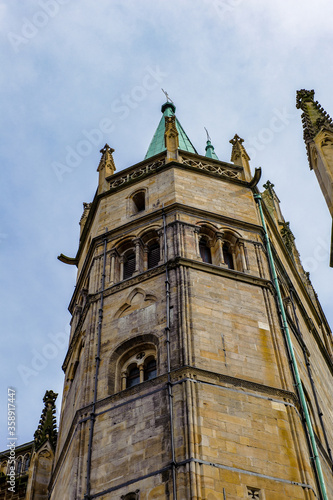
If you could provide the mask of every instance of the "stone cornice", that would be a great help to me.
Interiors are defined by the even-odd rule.
[[[259,276],[255,276],[235,270],[206,263],[189,259],[179,257],[170,262],[169,267],[170,268],[181,266],[189,267],[193,269],[198,270],[212,274],[221,276],[253,285],[262,287],[267,288],[274,292],[273,286],[271,281],[260,277]]]
[[[112,175],[106,178],[106,181],[110,183],[110,187],[108,191],[100,194],[96,193],[80,238],[79,248],[74,259],[79,261],[86,237],[90,229],[95,216],[100,199],[139,181],[160,171],[172,168],[176,168],[194,171],[201,174],[240,184],[246,187],[250,187],[249,183],[239,178],[243,168],[236,165],[212,159],[207,160],[207,157],[179,150],[182,162],[174,161],[166,162],[166,151]]]

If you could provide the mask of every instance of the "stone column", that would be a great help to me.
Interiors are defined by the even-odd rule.
[[[248,268],[245,251],[245,247],[243,242],[241,240],[238,244],[240,249],[241,260],[242,264],[242,268],[243,272],[248,272]]]
[[[126,388],[126,383],[127,373],[126,371],[122,371],[121,374],[121,390],[125,390]]]
[[[121,256],[119,260],[120,262],[120,280],[123,280],[124,278],[124,256]]]
[[[194,231],[195,245],[196,249],[197,257],[200,258],[199,239],[200,228],[195,228]]]
[[[140,238],[136,238],[135,240],[134,238],[135,250],[135,270],[133,274],[133,276],[134,276],[140,273],[141,263],[141,242]]]
[[[140,382],[141,384],[144,380],[144,367],[143,363],[139,364],[138,365],[138,366],[140,374]]]
[[[161,229],[157,231],[159,237],[160,247],[160,264],[164,263],[164,229]]]
[[[223,252],[223,248],[224,232],[222,231],[218,231],[220,232],[216,232],[216,238],[218,246],[218,256],[219,260],[218,265],[222,267],[227,267],[227,266],[224,260]]]
[[[148,268],[148,254],[149,250],[147,245],[145,245],[143,249],[143,269],[145,272]]]
[[[110,278],[110,283],[111,285],[114,284],[115,280],[115,265],[116,255],[116,251],[115,249],[111,251],[111,261]]]

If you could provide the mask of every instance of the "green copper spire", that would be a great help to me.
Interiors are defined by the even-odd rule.
[[[146,154],[145,159],[149,158],[161,152],[166,150],[165,140],[164,136],[165,132],[165,118],[168,117],[174,116],[176,108],[172,102],[167,102],[163,104],[161,110],[163,114]],[[177,118],[175,118],[175,122],[179,137],[179,149],[197,154],[197,152],[191,142],[181,125]]]
[[[208,130],[204,127],[206,131],[207,136],[207,140],[206,149],[205,147],[206,152],[205,156],[214,159],[219,160],[219,159],[214,150],[214,146],[212,145],[210,136],[209,135]]]

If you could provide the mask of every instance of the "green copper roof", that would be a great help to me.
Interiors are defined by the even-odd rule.
[[[207,140],[207,144],[205,149],[206,151],[206,152],[205,156],[214,159],[219,160],[219,159],[214,150],[214,146],[212,145],[210,140]]]
[[[166,150],[164,138],[165,128],[165,117],[174,116],[176,108],[174,104],[170,102],[166,102],[162,107],[161,110],[163,114],[146,154],[145,159],[149,158],[161,152]],[[191,142],[181,125],[177,118],[175,119],[176,126],[179,136],[179,149],[198,154]]]

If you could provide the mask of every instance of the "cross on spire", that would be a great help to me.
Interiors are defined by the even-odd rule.
[[[211,143],[211,139],[209,135],[208,131],[206,127],[203,128],[205,129],[207,136],[207,141],[210,141]]]
[[[162,91],[165,95],[168,103],[169,102],[170,102],[174,104],[172,100],[169,96],[167,92],[162,88],[161,89]]]

